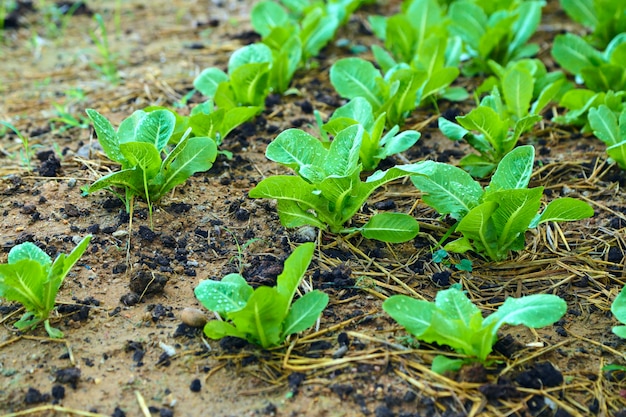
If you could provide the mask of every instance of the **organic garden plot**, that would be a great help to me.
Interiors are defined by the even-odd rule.
[[[23,260],[11,248],[26,248],[30,263],[70,253],[87,234],[92,240],[66,275],[49,317],[30,306],[3,290],[0,342],[0,415],[84,415],[418,415],[621,415],[626,405],[623,394],[624,343],[611,329],[625,319],[620,293],[624,283],[624,172],[606,158],[619,159],[621,92],[596,92],[598,68],[579,65],[594,91],[568,93],[560,90],[574,77],[548,74],[566,53],[552,59],[549,48],[560,27],[583,34],[554,1],[542,8],[542,25],[535,18],[540,2],[527,2],[525,23],[517,23],[515,7],[484,25],[483,39],[502,39],[496,49],[475,48],[478,33],[458,26],[452,31],[474,50],[461,60],[457,41],[445,41],[445,5],[430,1],[384,3],[337,1],[305,13],[293,1],[254,7],[255,2],[198,3],[180,0],[146,6],[124,1],[108,8],[87,2],[89,15],[56,14],[53,3],[41,2],[35,12],[19,9],[20,29],[3,32],[0,120],[11,122],[0,138],[3,154],[0,235],[10,269]],[[602,17],[578,22],[598,34],[588,39],[595,51],[586,50],[601,71],[619,72],[620,44]],[[344,57],[370,72],[361,98],[337,86],[337,75],[351,79]],[[426,26],[411,25],[404,14],[432,12]],[[452,13],[493,13],[459,0]],[[452,169],[455,165],[473,170],[474,180]],[[605,127],[597,119],[608,111],[616,114]],[[518,60],[538,52],[544,64]],[[480,125],[483,112],[500,123]],[[532,79],[533,93],[515,90]],[[483,93],[479,104],[470,96],[477,88]],[[400,43],[401,33],[410,34],[413,43]],[[288,186],[268,187],[277,177]],[[116,194],[95,189],[111,184]],[[569,94],[559,107],[552,98]],[[467,70],[454,80],[462,61]]]

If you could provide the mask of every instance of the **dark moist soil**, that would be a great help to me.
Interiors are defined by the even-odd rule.
[[[67,409],[93,413],[81,415],[238,416],[246,415],[311,416],[618,416],[626,414],[626,372],[602,370],[607,364],[624,364],[624,342],[611,333],[610,304],[624,283],[626,207],[622,190],[626,174],[607,164],[602,142],[546,120],[521,141],[537,146],[537,166],[531,186],[546,186],[546,200],[566,195],[589,200],[597,214],[591,219],[559,226],[550,224],[527,234],[527,248],[496,264],[470,254],[474,272],[459,271],[453,266],[462,259],[453,255],[450,264],[432,262],[431,249],[451,224],[420,202],[410,183],[395,183],[377,191],[352,222],[362,225],[374,211],[413,212],[423,230],[413,242],[395,245],[302,230],[287,230],[281,226],[272,201],[248,199],[247,192],[264,177],[286,171],[264,158],[265,147],[280,131],[295,126],[315,133],[313,108],[327,118],[342,102],[328,82],[328,69],[338,58],[350,55],[349,49],[330,45],[292,82],[299,94],[268,97],[265,111],[254,121],[237,128],[222,145],[235,155],[230,160],[220,156],[211,171],[196,175],[161,201],[154,213],[154,229],[150,229],[146,205],[137,201],[131,225],[120,200],[104,192],[82,197],[80,188],[115,168],[96,150],[92,129],[70,128],[54,120],[54,103],[59,103],[80,120],[86,108],[96,109],[117,124],[134,111],[150,105],[174,106],[191,90],[194,77],[209,65],[224,68],[232,51],[258,39],[247,20],[251,2],[134,1],[122,2],[116,29],[114,6],[88,2],[63,24],[25,1],[5,22],[0,78],[1,94],[0,119],[11,121],[30,141],[36,153],[30,173],[19,162],[19,144],[10,132],[1,137],[0,240],[4,255],[15,245],[31,240],[52,256],[69,252],[83,235],[93,234],[92,244],[62,285],[52,324],[64,332],[65,340],[47,340],[43,327],[22,335],[12,325],[22,313],[17,304],[0,304],[0,413],[33,409],[31,415],[69,415]],[[273,285],[285,259],[298,244],[315,238],[319,246],[306,279],[331,297],[316,334],[314,329],[276,349],[264,351],[239,339],[207,340],[200,329],[181,323],[183,308],[196,308],[211,318],[194,297],[193,289],[202,279],[218,279],[231,272],[242,272],[252,285]],[[539,293],[554,293],[568,301],[568,312],[557,324],[536,331],[517,327],[503,328],[488,365],[472,364],[455,374],[435,375],[428,368],[437,353],[451,353],[444,347],[416,343],[380,310],[383,297],[399,293],[428,298],[458,282],[487,314],[508,297]],[[405,127],[421,130],[423,139],[403,156],[412,161],[427,158],[454,164],[470,150],[443,138],[436,128],[436,111],[427,108],[416,111]],[[90,15],[100,12],[109,27],[111,48],[118,61],[121,83],[112,84],[89,64],[102,62],[88,33],[97,28]],[[376,43],[367,26],[367,14],[394,14],[400,2],[364,7],[337,35],[355,46]],[[580,29],[568,22],[555,1],[549,3],[537,40],[548,66],[550,41],[558,32]],[[440,112],[448,119],[465,112],[473,105],[469,103],[440,103]],[[196,94],[178,110],[183,113],[204,99]],[[459,83],[473,88],[481,81],[459,78]],[[397,158],[383,161],[382,169],[400,162]]]

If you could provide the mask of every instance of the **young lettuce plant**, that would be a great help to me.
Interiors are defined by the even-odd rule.
[[[57,294],[66,276],[85,251],[91,239],[91,234],[82,239],[69,255],[61,254],[53,261],[45,252],[31,242],[26,242],[13,247],[10,251],[8,257],[8,263],[0,265],[0,297],[10,301],[20,302],[27,311],[14,326],[18,329],[23,330],[30,329],[43,322],[48,335],[53,338],[63,338],[63,333],[50,325],[49,318],[50,313],[54,307]]]
[[[298,176],[279,175],[268,177],[263,180],[248,193],[251,198],[269,198],[277,200],[277,209],[282,224],[286,227],[298,227],[309,225],[335,233],[350,233],[359,231],[364,237],[394,243],[407,241],[415,237],[420,229],[417,222],[411,215],[400,213],[377,213],[366,224],[359,228],[344,226],[357,212],[375,189],[394,179],[409,175],[411,166],[404,166],[393,168],[385,172],[377,172],[363,182],[360,178],[362,168],[359,162],[359,155],[364,134],[362,125],[352,125],[340,131],[327,149],[320,140],[301,130],[291,129],[283,132],[267,147],[266,157],[294,170]]]
[[[232,336],[244,339],[265,349],[280,344],[290,335],[306,330],[314,324],[328,303],[328,295],[318,290],[308,292],[293,302],[296,291],[311,261],[315,247],[314,242],[301,245],[286,259],[283,272],[277,277],[277,285],[273,287],[263,286],[253,289],[241,275],[235,273],[227,275],[220,281],[204,280],[194,290],[196,297],[206,308],[219,314],[222,319],[209,321],[204,328],[204,332],[210,339],[220,339],[227,336]]]
[[[251,22],[256,31],[263,37],[262,42],[269,47],[272,53],[272,59],[269,71],[269,82],[271,90],[281,94],[288,90],[291,81],[296,70],[307,65],[309,60],[314,57],[333,39],[338,28],[345,23],[354,10],[360,6],[363,0],[345,0],[325,2],[295,1],[283,1],[284,7],[275,1],[265,0],[255,4],[251,12]]]
[[[600,105],[599,107],[590,109],[588,117],[591,128],[593,129],[594,135],[604,142],[607,147],[607,153],[610,159],[616,162],[621,169],[626,169],[626,110],[622,111],[618,119],[612,110],[605,105]]]
[[[557,102],[565,92],[572,88],[572,84],[568,82],[564,74],[560,71],[548,72],[544,64],[539,59],[523,59],[518,61],[510,62],[505,68],[493,61],[487,62],[495,75],[488,77],[476,91],[477,95],[490,92],[495,86],[501,93],[507,114],[515,121],[519,120],[527,116],[541,114],[550,102]]]
[[[444,135],[453,140],[466,140],[479,154],[468,154],[460,160],[459,165],[475,177],[480,178],[486,177],[494,171],[503,157],[513,149],[521,135],[532,128],[542,117],[536,114],[528,114],[515,121],[502,100],[499,90],[495,86],[491,94],[483,99],[479,106],[470,111],[467,115],[456,117],[458,125],[444,118],[439,118],[439,128]],[[517,96],[509,99],[521,109],[529,106],[521,103],[522,99]],[[513,93],[521,90],[509,90]]]
[[[459,222],[451,229],[461,233],[462,237],[445,245],[444,249],[451,252],[463,253],[469,250],[479,253],[494,261],[506,260],[511,250],[522,250],[525,245],[525,233],[528,229],[535,228],[540,224],[551,221],[556,222],[573,221],[591,217],[594,212],[590,205],[577,199],[566,197],[555,199],[538,215],[544,187],[527,188],[532,172],[534,157],[534,148],[528,145],[519,147],[508,153],[501,161],[491,179],[490,183],[485,189],[464,170],[451,165],[429,161],[420,162],[422,174],[410,177],[414,184],[422,193],[422,200],[442,215],[449,215]]]
[[[588,88],[597,92],[606,92],[610,90],[619,91],[626,90],[626,33],[622,33],[613,38],[603,52],[596,49],[590,45],[582,38],[576,35],[568,33],[556,36],[552,50],[552,56],[559,65],[573,74]]]
[[[560,0],[561,6],[569,17],[591,30],[591,33],[585,38],[593,47],[604,48],[618,34],[626,32],[626,3],[618,1],[604,0]]]
[[[403,12],[388,18],[380,16],[370,16],[370,23],[375,34],[384,41],[386,50],[376,45],[372,46],[372,51],[377,63],[385,74],[397,68],[399,64],[406,64],[419,73],[425,81],[418,94],[416,105],[420,105],[428,99],[434,100],[435,96],[439,96],[449,100],[457,101],[466,99],[468,95],[466,90],[461,87],[448,87],[459,75],[458,69],[462,51],[462,40],[456,36],[449,36],[447,29],[448,20],[445,16],[443,9],[436,0],[421,0],[405,3],[409,6],[403,6]]]
[[[393,295],[383,302],[383,310],[415,337],[428,343],[436,343],[449,346],[457,352],[469,356],[465,359],[449,359],[442,356],[436,356],[432,363],[433,371],[440,373],[459,369],[463,364],[473,361],[485,362],[497,339],[497,333],[502,325],[522,325],[532,328],[540,328],[553,324],[565,314],[567,306],[564,300],[552,294],[538,294],[515,298],[510,297],[494,312],[484,319],[480,310],[456,284],[450,288],[438,292],[434,302],[419,300],[403,295]]]
[[[620,323],[626,324],[626,292],[623,287],[622,289],[611,305],[611,311]],[[612,329],[613,333],[622,338],[626,338],[626,325],[621,325],[619,326],[614,326]]]
[[[109,159],[121,164],[121,170],[102,177],[85,189],[86,194],[103,189],[123,188],[125,195],[122,199],[126,204],[126,209],[130,212],[130,202],[133,196],[141,196],[147,203],[152,220],[152,204],[157,201],[176,186],[183,183],[193,174],[210,169],[217,155],[217,147],[215,141],[208,137],[189,137],[188,133],[181,138],[173,149],[169,150],[167,146],[174,132],[177,118],[168,110],[157,110],[149,112],[138,110],[122,122],[116,131],[108,120],[94,109],[88,109],[87,114],[93,123],[99,142]]]
[[[554,122],[566,125],[581,126],[581,132],[589,132],[592,130],[589,124],[589,111],[594,108],[604,105],[612,111],[617,117],[626,107],[625,103],[626,99],[626,91],[618,91],[596,92],[586,89],[573,89],[566,92],[559,102],[559,106],[568,110],[565,113],[553,118]]]
[[[491,89],[491,94],[483,98],[479,106],[465,116],[455,118],[458,124],[439,117],[439,127],[443,134],[453,140],[466,140],[480,155],[469,154],[458,163],[475,177],[482,178],[492,173],[500,160],[515,147],[520,136],[531,129],[535,124],[542,119],[541,114],[550,102],[559,99],[563,92],[571,87],[561,72],[547,73],[544,65],[538,60],[526,59],[511,63],[505,68],[490,60],[489,64],[496,75],[487,79],[477,91],[478,94]]]
[[[495,2],[475,2],[471,0],[460,0],[452,3],[448,11],[448,16],[451,22],[448,28],[449,33],[460,37],[463,41],[467,52],[471,58],[470,63],[463,68],[463,72],[468,75],[492,72],[487,61],[492,60],[503,66],[512,61],[533,56],[538,52],[539,48],[537,44],[527,43],[537,29],[541,18],[541,11],[545,1],[527,1],[513,2],[514,6],[508,9],[490,10],[486,8],[499,4]]]
[[[386,113],[382,113],[376,118],[370,103],[362,97],[356,97],[335,111],[329,121],[322,126],[323,130],[335,136],[345,128],[357,124],[362,126],[364,131],[358,156],[364,171],[372,171],[377,167],[380,161],[392,155],[405,151],[415,144],[420,139],[420,133],[413,130],[404,131],[399,133],[399,128],[397,124],[384,134],[386,118]]]
[[[410,64],[416,56],[423,55],[421,50],[426,40],[432,36],[448,39],[447,27],[449,20],[445,15],[445,10],[437,0],[417,0],[419,1],[404,2],[401,13],[388,17],[371,15],[368,19],[375,35],[383,41],[386,48],[397,61]],[[450,37],[451,41],[455,39]]]
[[[337,92],[344,98],[353,99],[357,97],[364,97],[372,106],[375,117],[386,112],[387,126],[402,125],[406,117],[422,102],[427,98],[446,88],[458,76],[458,70],[453,68],[430,78],[432,74],[427,70],[417,70],[405,64],[398,64],[386,72],[385,76],[368,61],[354,57],[341,59],[332,65],[330,72],[331,83]],[[432,60],[436,63],[441,60]]]
[[[229,109],[215,109],[211,100],[209,100],[193,108],[189,116],[184,116],[180,115],[174,110],[159,106],[151,106],[143,110],[149,112],[160,110],[165,110],[170,112],[174,115],[176,122],[173,133],[168,142],[171,145],[176,145],[186,134],[190,137],[207,137],[214,140],[218,148],[222,144],[225,137],[234,129],[243,123],[251,119],[260,111],[260,107],[246,106],[236,107]],[[228,157],[232,157],[232,153],[221,150],[217,152],[224,154]],[[186,132],[191,129],[189,133]]]
[[[270,90],[270,71],[273,60],[272,50],[267,45],[260,43],[255,43],[236,50],[230,57],[228,65],[228,74],[218,68],[212,67],[203,70],[194,81],[194,87],[204,95],[213,100],[219,109],[229,110],[237,107],[246,106],[258,107],[259,113],[264,105],[265,100]]]

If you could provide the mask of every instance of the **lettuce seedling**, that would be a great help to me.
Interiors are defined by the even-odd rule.
[[[301,245],[286,259],[283,272],[277,277],[277,285],[273,287],[263,286],[253,289],[241,275],[233,273],[226,276],[220,281],[204,280],[194,290],[196,297],[206,308],[219,314],[223,320],[209,321],[204,328],[204,332],[210,339],[220,339],[227,336],[232,336],[244,339],[265,349],[282,343],[288,336],[305,330],[314,324],[328,303],[328,295],[318,290],[311,291],[292,302],[299,285],[311,261],[315,247],[314,242]]]
[[[144,109],[144,111],[149,112],[160,110],[165,110],[170,112],[174,115],[176,122],[174,130],[168,142],[171,145],[176,145],[186,135],[193,137],[207,137],[213,139],[218,147],[222,144],[225,137],[234,129],[243,123],[251,119],[260,111],[260,107],[247,106],[237,107],[229,109],[215,109],[211,100],[209,100],[193,108],[189,116],[183,116],[171,109],[159,106],[151,106]],[[224,151],[218,151],[224,153],[230,156],[228,152]],[[187,129],[191,129],[188,134]]]
[[[569,17],[591,30],[591,32],[586,38],[593,47],[603,48],[618,34],[626,32],[626,3],[620,1],[606,0],[560,0],[561,6]]]
[[[553,120],[557,123],[568,125],[572,125],[581,127],[581,132],[590,132],[591,130],[589,123],[589,110],[598,106],[604,105],[612,111],[617,117],[626,107],[625,103],[626,99],[626,91],[618,91],[596,92],[586,89],[573,89],[565,92],[558,105],[568,110],[565,114],[557,116]]]
[[[415,144],[420,138],[420,132],[409,130],[400,132],[397,125],[393,127],[383,135],[387,113],[383,113],[374,118],[374,113],[370,103],[362,97],[356,97],[345,105],[336,110],[328,122],[322,126],[325,131],[335,136],[342,130],[349,126],[360,124],[364,129],[363,137],[361,141],[361,147],[359,151],[359,158],[364,171],[372,171],[377,167],[380,161],[392,155],[405,151]]]
[[[372,46],[372,52],[377,63],[385,74],[406,64],[419,73],[423,79],[424,84],[420,90],[415,105],[420,105],[428,99],[434,99],[435,95],[453,101],[465,100],[468,96],[467,91],[461,87],[448,87],[459,75],[459,65],[462,53],[462,40],[457,36],[449,36],[447,29],[448,19],[444,14],[443,7],[435,0],[419,0],[421,1],[406,2],[401,13],[388,18],[381,16],[371,16],[369,20],[375,34],[384,41],[386,50],[376,45]]]
[[[413,166],[407,165],[393,168],[385,172],[376,172],[363,183],[360,178],[362,168],[359,162],[359,155],[364,134],[362,125],[352,125],[340,131],[327,149],[320,140],[305,132],[297,129],[290,129],[281,133],[267,148],[266,157],[294,170],[298,176],[279,175],[266,178],[249,192],[250,198],[269,198],[277,200],[277,209],[282,224],[286,227],[297,227],[308,225],[336,233],[349,233],[360,231],[364,237],[389,242],[403,242],[414,238],[420,229],[417,222],[411,215],[400,213],[377,213],[366,224],[359,228],[344,226],[357,212],[375,189],[394,179],[409,175]]]
[[[50,325],[49,320],[50,313],[54,307],[57,294],[66,276],[85,251],[91,239],[91,235],[88,235],[79,242],[69,255],[61,254],[53,261],[45,252],[31,242],[26,242],[15,246],[10,250],[7,264],[0,264],[0,297],[10,301],[20,302],[27,311],[14,326],[18,329],[23,330],[30,329],[43,322],[48,335],[53,338],[63,338],[63,333]]]
[[[464,42],[466,51],[471,58],[471,62],[463,67],[463,72],[468,75],[492,72],[487,61],[492,60],[503,66],[512,61],[533,56],[538,52],[539,48],[537,44],[527,43],[537,29],[541,18],[541,11],[545,1],[525,1],[517,2],[511,9],[488,10],[484,9],[496,2],[477,2],[470,0],[460,0],[452,3],[448,11],[448,16],[451,22],[448,28],[449,33],[460,37]]]
[[[523,59],[518,61],[510,62],[505,68],[492,61],[487,62],[495,75],[488,77],[476,91],[477,95],[492,91],[495,86],[501,94],[507,113],[514,122],[530,115],[540,115],[551,102],[558,102],[564,93],[572,88],[572,84],[568,82],[564,74],[560,71],[548,72],[544,64],[539,59]]]
[[[250,106],[257,107],[259,111],[263,108],[265,100],[270,90],[270,70],[273,58],[271,49],[267,45],[260,43],[255,43],[236,50],[230,57],[228,65],[228,74],[220,69],[213,67],[203,70],[194,81],[194,87],[204,95],[214,100],[215,104],[221,109],[227,110],[242,106]]]
[[[626,110],[622,111],[618,119],[612,110],[605,105],[600,105],[599,107],[590,109],[588,117],[591,128],[593,129],[594,135],[605,143],[607,147],[607,153],[610,159],[616,162],[621,169],[626,169]]]
[[[626,90],[626,33],[622,33],[613,38],[603,52],[596,49],[590,45],[582,38],[576,35],[568,33],[555,37],[551,55],[560,66],[573,74],[590,89],[597,92],[612,90],[617,91]]]
[[[467,115],[456,117],[458,125],[444,118],[439,118],[439,128],[444,135],[453,140],[464,140],[480,154],[468,154],[459,161],[459,165],[475,177],[480,178],[486,177],[495,170],[502,158],[512,150],[523,133],[530,130],[542,117],[535,114],[529,114],[515,121],[504,105],[499,90],[495,86],[491,94],[483,99],[479,106],[470,111]]]
[[[388,70],[383,77],[380,71],[370,62],[362,59],[353,57],[341,59],[332,65],[330,72],[331,83],[337,92],[344,98],[353,99],[357,97],[364,97],[370,104],[376,118],[382,113],[386,113],[388,127],[403,124],[406,117],[424,100],[448,86],[458,76],[458,70],[454,68],[445,69],[441,72],[434,67],[428,70],[419,70],[404,64],[398,64]],[[442,61],[434,59],[432,63],[438,63]]]
[[[486,190],[464,170],[451,165],[430,161],[420,162],[422,174],[411,177],[414,184],[422,193],[422,200],[442,215],[449,215],[459,222],[451,229],[461,233],[462,237],[443,246],[448,251],[462,253],[472,250],[496,261],[506,259],[511,250],[520,250],[524,248],[526,231],[550,220],[556,222],[579,220],[592,216],[594,212],[590,205],[583,201],[567,197],[555,199],[538,215],[544,187],[527,188],[532,173],[534,158],[534,148],[529,145],[519,147],[508,153],[499,164]]]
[[[418,0],[404,3],[401,13],[388,17],[371,15],[368,19],[375,35],[384,41],[385,47],[397,61],[409,64],[417,57],[423,54],[422,50],[425,40],[433,36],[448,39],[447,27],[449,20],[445,15],[445,10],[437,0]]]
[[[114,186],[125,190],[125,195],[122,199],[126,204],[126,209],[130,212],[130,201],[134,195],[144,198],[148,204],[151,219],[152,203],[157,201],[176,186],[183,183],[193,174],[210,169],[217,155],[217,147],[215,141],[208,137],[189,137],[188,133],[181,138],[173,149],[169,150],[167,146],[174,132],[177,118],[169,110],[157,110],[149,112],[138,110],[122,122],[116,132],[108,120],[95,110],[89,108],[86,113],[92,121],[99,141],[106,155],[113,161],[121,164],[121,170],[102,177],[84,190],[88,193],[107,188],[112,191]]]
[[[299,66],[305,66],[310,58],[317,56],[321,50],[334,38],[337,30],[364,1],[360,0],[313,1],[281,1],[289,11],[276,2],[266,0],[255,4],[251,12],[251,22],[254,28],[263,38],[263,42],[269,45],[279,46],[277,39],[289,39],[292,57],[295,58],[295,48],[298,47]],[[282,49],[289,55],[289,49],[282,48],[271,48],[277,50]]]
[[[448,370],[457,370],[465,363],[472,361],[485,362],[497,339],[497,333],[502,325],[522,325],[532,328],[540,328],[553,324],[565,314],[567,307],[566,302],[557,296],[549,294],[539,294],[526,296],[519,298],[508,297],[498,309],[487,317],[483,318],[481,311],[456,284],[450,288],[438,292],[433,302],[415,299],[405,295],[393,295],[383,302],[383,310],[415,337],[426,342],[449,346],[457,352],[468,356],[470,358],[453,360],[437,358],[433,361],[433,370],[442,373]]]
[[[623,287],[622,289],[611,305],[611,311],[620,323],[626,324],[626,292]],[[626,338],[626,325],[621,325],[619,326],[614,326],[612,329],[613,333],[622,338]]]

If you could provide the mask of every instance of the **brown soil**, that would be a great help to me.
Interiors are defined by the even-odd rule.
[[[372,212],[389,209],[414,213],[423,230],[415,241],[397,246],[321,233],[308,279],[331,296],[317,333],[312,330],[269,352],[228,339],[220,342],[205,339],[200,330],[181,325],[180,314],[185,307],[202,308],[192,293],[199,281],[241,270],[250,283],[271,285],[287,257],[304,236],[281,227],[272,201],[248,199],[247,192],[264,177],[284,171],[264,158],[265,146],[284,128],[314,125],[313,107],[328,117],[341,102],[328,82],[328,67],[350,51],[330,45],[308,70],[297,73],[293,84],[299,95],[276,97],[259,118],[234,131],[222,146],[235,154],[232,160],[220,157],[211,171],[193,177],[161,201],[154,214],[154,231],[149,230],[145,203],[136,201],[131,231],[125,210],[114,196],[100,192],[83,198],[79,189],[114,168],[102,155],[81,153],[94,139],[93,131],[52,123],[55,102],[65,105],[77,118],[93,107],[117,124],[135,110],[151,105],[173,105],[192,89],[193,78],[206,66],[224,67],[232,50],[256,40],[247,18],[251,1],[149,1],[122,1],[119,32],[114,25],[115,2],[89,2],[89,11],[103,14],[110,33],[111,50],[117,55],[121,82],[114,85],[89,65],[101,60],[88,34],[97,27],[88,12],[71,16],[66,27],[56,34],[41,11],[20,13],[17,29],[5,30],[0,63],[0,119],[9,120],[27,136],[43,161],[34,160],[31,173],[23,168],[18,155],[20,147],[11,133],[0,137],[1,156],[0,242],[6,254],[13,245],[31,240],[52,255],[72,250],[74,240],[92,232],[92,243],[61,289],[53,322],[67,336],[58,342],[48,339],[43,328],[21,335],[11,326],[22,312],[9,302],[0,305],[0,413],[10,415],[91,415],[230,416],[253,415],[304,416],[502,416],[622,415],[626,406],[626,374],[604,372],[603,365],[624,363],[624,342],[610,332],[616,323],[608,308],[624,283],[626,206],[622,190],[626,174],[606,164],[603,143],[546,122],[524,140],[537,146],[539,163],[532,186],[545,185],[547,200],[566,194],[590,201],[597,214],[591,219],[561,226],[549,225],[527,235],[527,248],[504,262],[492,263],[470,255],[474,272],[465,272],[431,261],[431,249],[448,227],[418,199],[420,194],[408,183],[396,183],[375,194],[354,221],[362,224]],[[514,327],[504,328],[489,366],[471,366],[456,375],[437,376],[428,369],[433,356],[446,348],[413,344],[381,309],[382,298],[400,293],[431,299],[437,291],[459,281],[484,312],[492,311],[507,296],[554,292],[568,302],[568,313],[556,325],[536,331]],[[442,137],[433,123],[434,110],[418,110],[405,126],[421,130],[423,139],[406,155],[412,160],[431,158],[453,163],[467,151]],[[338,36],[366,46],[376,41],[366,30],[366,13],[393,13],[398,2],[393,6],[370,6],[355,15]],[[550,38],[570,24],[552,3],[541,32],[542,56],[548,60]],[[162,275],[166,285],[143,292],[137,278]],[[441,111],[459,111],[471,104],[441,103]],[[346,343],[349,350],[342,356],[334,354]],[[80,100],[68,95],[79,90],[85,94]],[[196,93],[189,104],[203,100]]]

